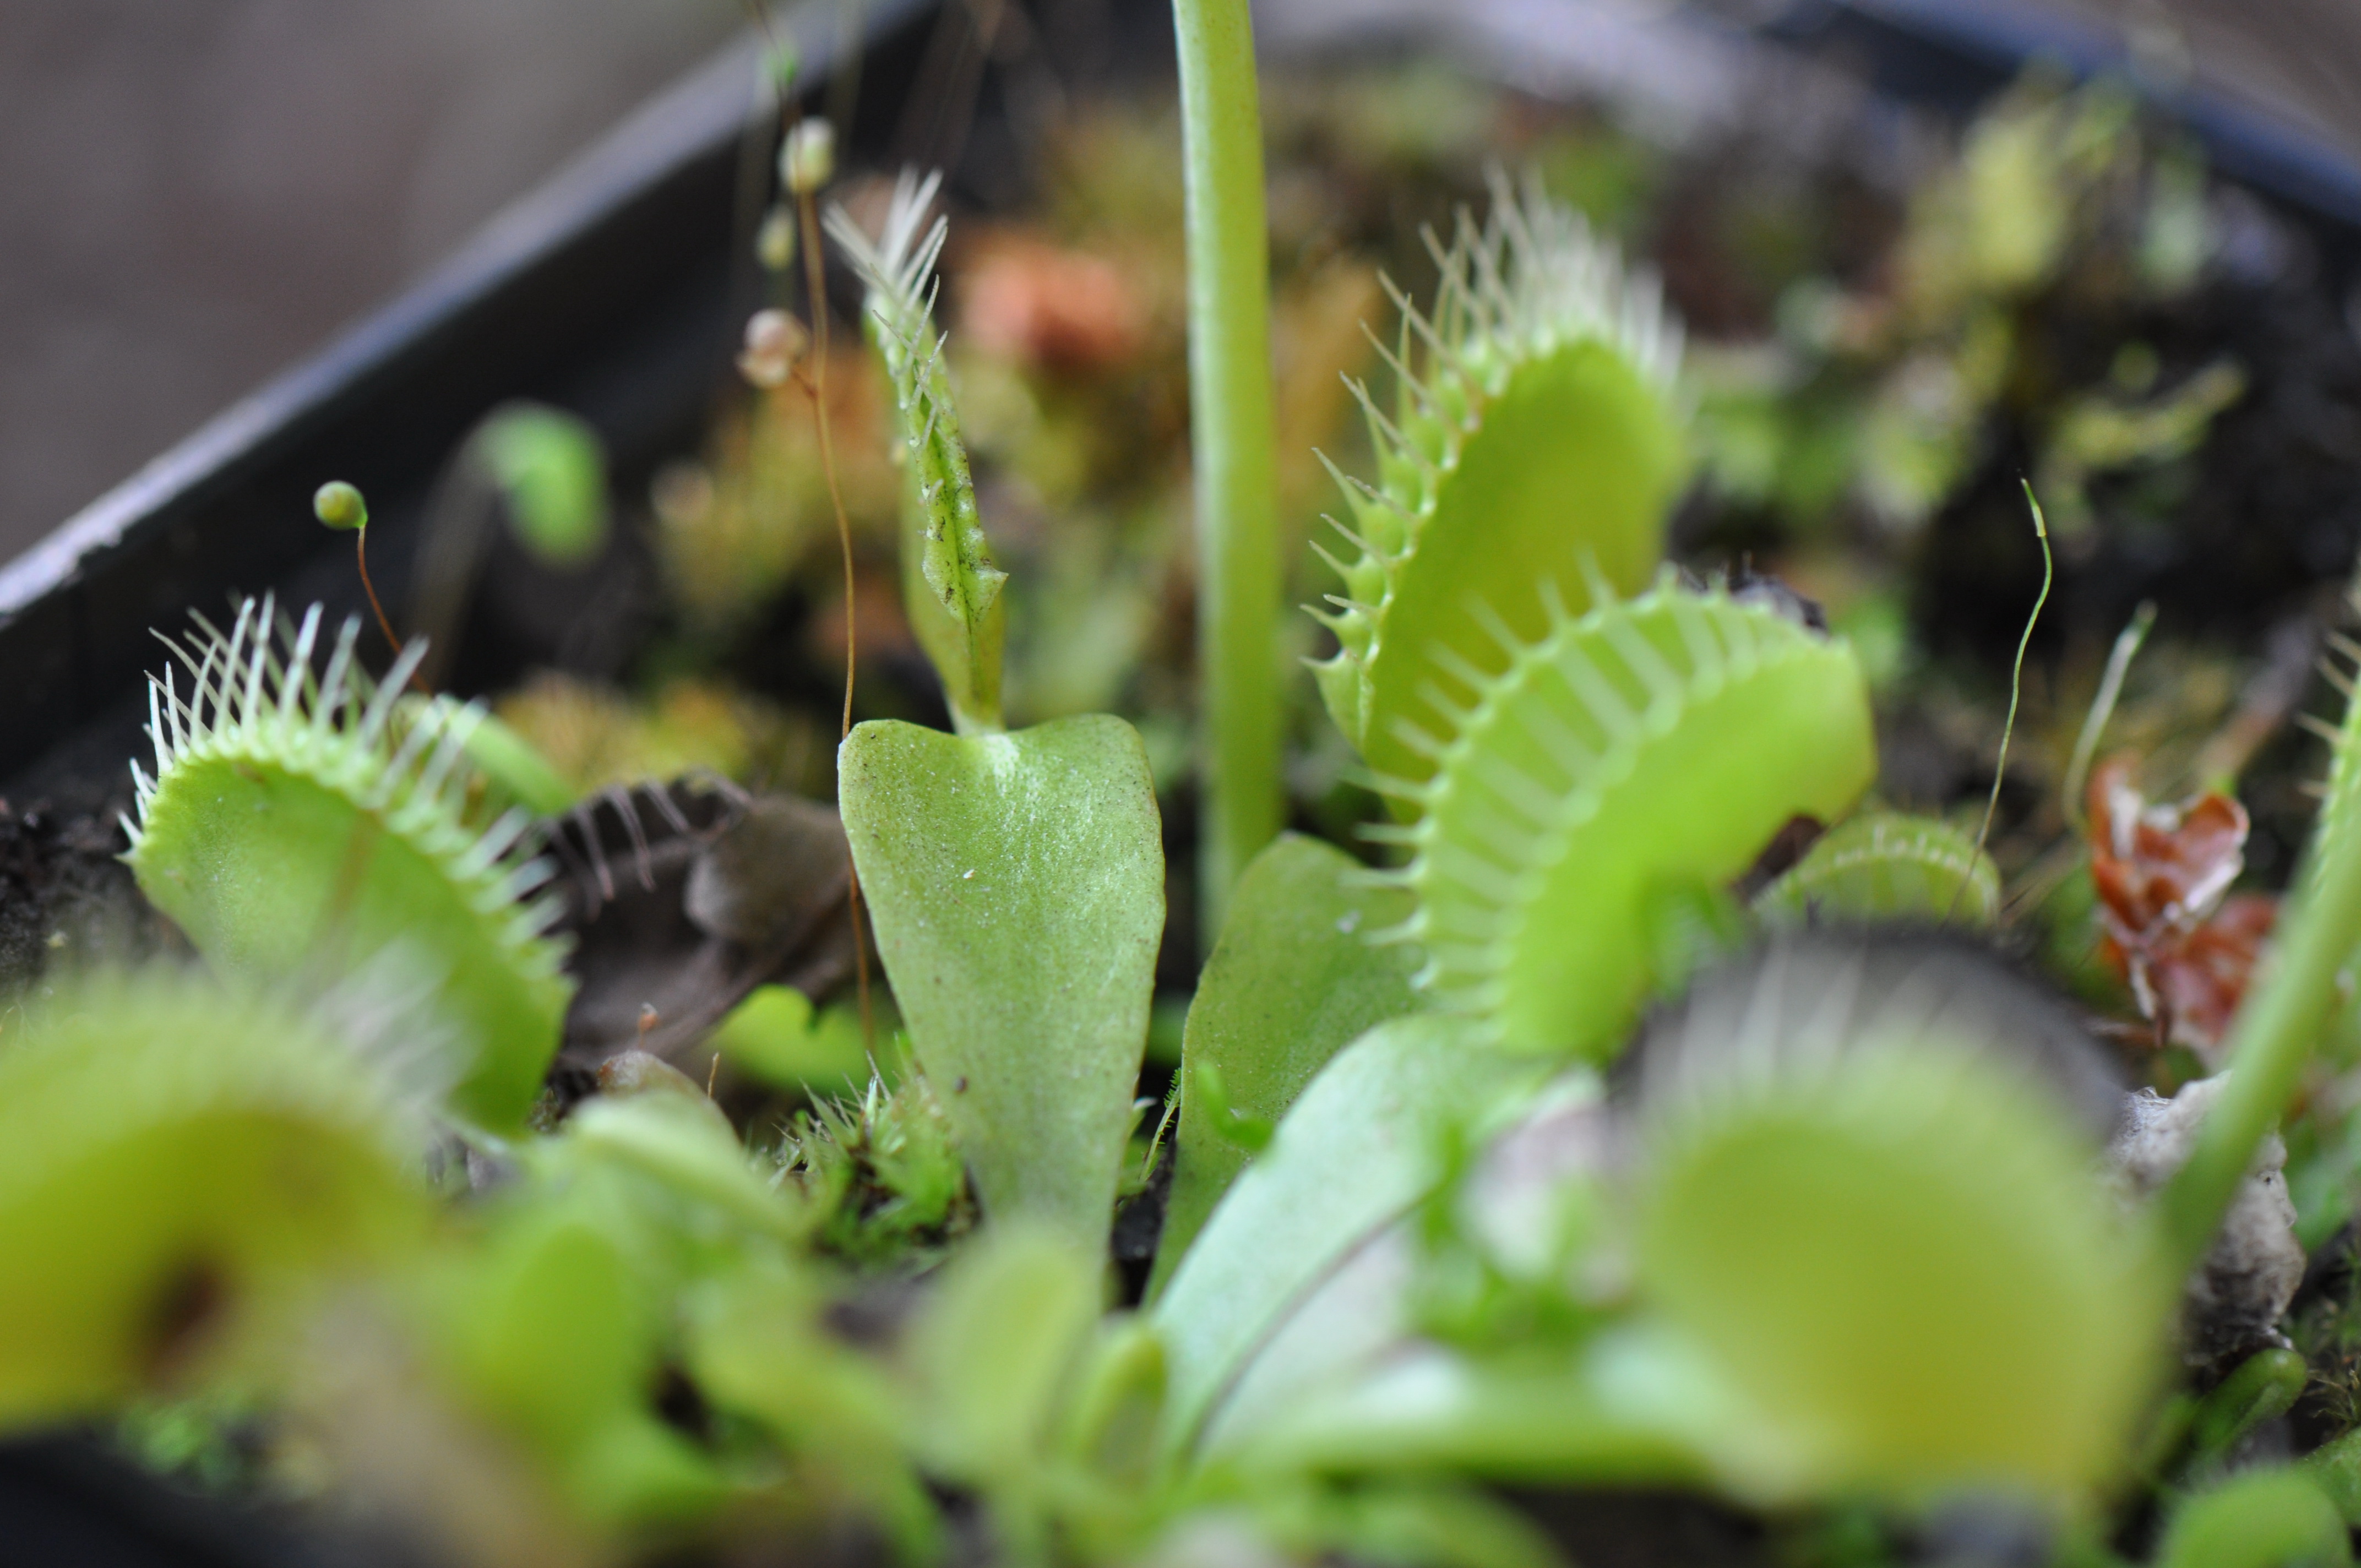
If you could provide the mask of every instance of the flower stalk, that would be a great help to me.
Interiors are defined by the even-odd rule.
[[[1202,924],[1209,946],[1219,927],[1228,891],[1251,858],[1278,832],[1281,817],[1279,611],[1274,395],[1268,323],[1268,255],[1263,154],[1248,0],[1174,0],[1185,164],[1191,417],[1196,517],[1203,800],[1199,861]]]

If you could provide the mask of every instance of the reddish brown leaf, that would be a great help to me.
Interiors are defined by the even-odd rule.
[[[2133,784],[2131,760],[2117,757],[2098,768],[2090,784],[2088,800],[2092,875],[2100,904],[2103,957],[2125,979],[2143,1014],[2157,1025],[2158,1037],[2208,1053],[2220,1045],[2276,918],[2277,898],[2260,894],[2226,895],[2242,868],[2249,819],[2244,808],[2229,795],[2213,791],[2176,805],[2149,805]]]

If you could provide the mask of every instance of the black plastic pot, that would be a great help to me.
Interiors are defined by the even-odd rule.
[[[719,389],[755,287],[749,238],[770,130],[751,41],[649,104],[413,291],[219,418],[0,571],[0,793],[20,805],[45,798],[85,811],[125,791],[126,760],[139,751],[145,673],[159,662],[149,628],[177,628],[192,606],[214,611],[234,593],[277,590],[284,601],[360,607],[348,544],[311,520],[311,491],[330,477],[354,480],[372,498],[371,556],[389,598],[400,597],[422,519],[454,447],[484,413],[511,398],[532,398],[580,412],[605,438],[621,495],[639,495],[657,462],[692,448]],[[0,1446],[0,1560],[12,1564],[291,1564],[329,1559],[273,1522],[196,1506],[76,1439]],[[1765,9],[1758,34],[1782,46],[1846,59],[1892,94],[1939,111],[1964,112],[2039,53],[2087,71],[2120,64],[2089,36],[2015,27],[1976,0],[1796,0]],[[992,72],[962,76],[962,7],[939,20],[934,0],[870,0],[848,150],[856,163],[928,155],[928,126],[961,114],[928,94],[970,100],[979,111],[960,171],[972,201],[1005,197],[1015,134]],[[2217,163],[2302,223],[2344,288],[2361,271],[2361,170],[2229,104],[2192,96],[2170,104],[2207,142]],[[491,687],[534,662],[595,665],[620,656],[643,565],[627,536],[606,565],[554,596],[558,610],[520,620],[491,593],[467,627],[457,687]],[[1037,27],[1065,67],[1144,73],[1170,69],[1164,0],[1042,0]],[[1380,6],[1388,36],[1451,33],[1468,18],[1440,5],[1425,15]],[[1274,8],[1312,16],[1296,37],[1316,38],[1335,0],[1293,0]],[[807,81],[827,76],[826,25],[805,30]],[[1742,47],[1727,29],[1699,23],[1715,49]],[[812,0],[811,16],[834,16],[832,0]]]
[[[84,805],[117,787],[144,716],[144,677],[157,652],[148,633],[249,591],[357,609],[357,588],[343,543],[311,521],[308,496],[326,477],[350,478],[372,498],[372,556],[390,598],[400,596],[421,516],[455,445],[483,414],[509,398],[533,398],[581,412],[603,435],[626,495],[663,456],[688,449],[727,374],[736,327],[753,299],[747,181],[758,177],[766,126],[751,40],[644,107],[555,179],[511,208],[429,279],[304,364],[239,403],[3,568],[0,583],[0,794],[18,802],[47,796]],[[1972,0],[1789,0],[1758,8],[1757,37],[1843,62],[1899,100],[1962,114],[2037,57],[2081,71],[2126,69],[2127,59],[2103,37]],[[971,93],[977,114],[960,173],[976,200],[1005,194],[1013,134],[989,70],[961,82],[962,24],[934,27],[935,0],[870,0],[850,150],[855,160],[939,152],[942,115],[924,95]],[[2184,93],[2166,104],[2202,136],[2215,161],[2310,230],[2340,290],[2361,282],[2361,170],[2307,139],[2222,100]],[[594,663],[615,639],[584,635],[586,620],[628,621],[634,605],[612,574],[565,595],[573,613],[534,627],[478,613],[457,685],[496,684],[532,660]],[[1162,0],[1071,0],[1043,7],[1042,40],[1069,71],[1165,70],[1170,55]],[[1488,9],[1268,0],[1280,31],[1316,47],[1381,34],[1400,43],[1470,34]],[[1515,27],[1549,29],[1547,6],[1499,5]],[[1699,23],[1699,46],[1730,47],[1728,28]],[[807,82],[828,73],[825,49],[806,60]]]

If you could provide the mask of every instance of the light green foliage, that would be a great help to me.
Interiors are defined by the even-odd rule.
[[[931,1562],[940,1553],[939,1521],[914,1471],[902,1436],[908,1423],[907,1400],[884,1366],[835,1341],[821,1320],[827,1300],[811,1271],[772,1260],[737,1270],[697,1289],[685,1303],[685,1358],[701,1393],[719,1409],[759,1422],[820,1501],[849,1497],[884,1522],[903,1561]]]
[[[1209,943],[1220,927],[1225,899],[1246,865],[1281,828],[1285,811],[1282,744],[1285,719],[1274,647],[1279,600],[1278,417],[1270,324],[1270,241],[1251,7],[1247,0],[1173,0],[1184,171],[1191,454],[1197,546],[1198,680],[1203,766],[1199,878],[1203,935]]]
[[[1236,1179],[1179,1266],[1153,1311],[1170,1358],[1171,1387],[1166,1441],[1178,1453],[1194,1449],[1287,1316],[1374,1236],[1400,1220],[1433,1188],[1441,1174],[1441,1140],[1447,1125],[1477,1125],[1540,1076],[1536,1066],[1476,1047],[1463,1020],[1415,1014],[1381,1024],[1335,1055],[1295,1102],[1268,1149]],[[1271,1368],[1259,1397],[1263,1415],[1283,1406],[1302,1381],[1331,1370],[1315,1363]],[[1233,1424],[1250,1426],[1255,1412],[1239,1412]]]
[[[2219,1460],[2244,1436],[2262,1423],[2286,1414],[2304,1392],[2310,1376],[2305,1358],[2292,1349],[2266,1349],[2247,1357],[2198,1404],[2190,1425],[2191,1459],[2197,1465]]]
[[[756,1170],[726,1117],[693,1088],[655,1090],[622,1098],[604,1094],[582,1104],[568,1119],[560,1136],[531,1146],[528,1158],[541,1182],[598,1217],[601,1227],[629,1250],[637,1277],[653,1287],[731,1266],[744,1252],[794,1245],[807,1230],[807,1214],[793,1191],[779,1191]]]
[[[1477,1489],[1422,1478],[1404,1483],[1337,1488],[1295,1487],[1257,1498],[1257,1523],[1266,1538],[1290,1551],[1296,1561],[1342,1561],[1399,1568],[1567,1568],[1567,1562],[1545,1532],[1517,1507]]]
[[[144,1386],[177,1376],[326,1275],[388,1257],[424,1233],[424,1190],[411,1167],[425,1108],[398,1059],[366,1060],[322,1020],[251,992],[160,969],[134,975],[97,973],[63,986],[29,1014],[12,1008],[0,1050],[0,1429],[93,1414],[123,1402]]]
[[[2361,1525],[2361,1433],[2349,1431],[2318,1448],[2301,1462],[2301,1469],[2331,1501],[2348,1525]]]
[[[2235,364],[2217,360],[2166,391],[2153,389],[2155,351],[2148,350],[2145,365],[2134,355],[2118,356],[2117,374],[2107,389],[2083,393],[2060,410],[2034,482],[2048,498],[2061,538],[2090,538],[2096,525],[2087,491],[2093,477],[2128,469],[2151,468],[2191,455],[2202,444],[2215,418],[2245,396],[2247,378]]]
[[[902,558],[906,606],[913,629],[940,675],[956,726],[963,733],[999,729],[1005,609],[1001,593],[1006,576],[994,566],[982,524],[942,354],[945,340],[933,324],[934,268],[948,232],[945,219],[922,228],[939,184],[939,174],[920,181],[906,170],[897,184],[883,234],[873,242],[840,207],[828,214],[829,231],[851,259],[868,290],[868,323],[893,391],[904,452],[906,498]]]
[[[1416,851],[1400,880],[1419,895],[1420,910],[1400,933],[1422,945],[1429,960],[1420,979],[1443,1006],[1478,1021],[1483,1036],[1521,1050],[1600,1054],[1612,1049],[1655,984],[1659,924],[1645,917],[1669,894],[1721,887],[1741,875],[1791,817],[1839,817],[1873,779],[1875,758],[1866,686],[1850,647],[1785,619],[1773,609],[1664,584],[1634,600],[1602,603],[1577,620],[1554,607],[1550,634],[1530,645],[1501,637],[1508,670],[1485,679],[1425,784],[1392,784],[1422,809],[1417,823],[1381,834]]]
[[[953,1262],[908,1339],[907,1371],[915,1391],[912,1432],[922,1463],[932,1475],[981,1491],[992,1508],[994,1536],[1007,1560],[1022,1564],[1044,1560],[1049,1453],[1101,1309],[1100,1265],[1095,1255],[1058,1233],[1018,1223],[1003,1227]]]
[[[867,1051],[857,1013],[841,1005],[818,1012],[805,993],[788,986],[768,985],[758,988],[726,1018],[709,1042],[733,1067],[771,1087],[817,1097],[855,1094],[871,1075]]]
[[[1584,218],[1532,188],[1521,195],[1500,181],[1484,230],[1463,214],[1433,311],[1422,313],[1403,299],[1395,415],[1386,418],[1363,391],[1380,459],[1375,486],[1345,482],[1354,558],[1335,563],[1345,582],[1334,613],[1321,613],[1341,647],[1315,671],[1329,710],[1374,769],[1414,781],[1428,776],[1433,761],[1417,735],[1447,730],[1455,703],[1481,690],[1466,671],[1497,672],[1504,661],[1485,610],[1526,642],[1545,638],[1560,620],[1546,596],[1553,590],[1587,609],[1599,580],[1620,594],[1640,589],[1658,565],[1667,512],[1686,471],[1673,387],[1681,334],[1663,311],[1653,284],[1630,282],[1613,248],[1592,239]]]
[[[2296,1237],[2308,1255],[2328,1243],[2354,1214],[2356,1194],[2361,1194],[2361,1108],[2314,1097],[2302,1118],[2287,1120],[2280,1129],[2288,1152],[2285,1172],[2290,1200],[2297,1210]],[[2350,1002],[2338,1013],[2333,1035],[2321,1054],[2326,1063],[2349,1064],[2356,1040],[2352,1030],[2361,1020]]]
[[[1444,1471],[1532,1485],[1703,1486],[1711,1472],[1688,1442],[1643,1409],[1619,1408],[1603,1389],[1598,1365],[1621,1348],[1609,1335],[1602,1357],[1526,1352],[1487,1357],[1426,1345],[1394,1348],[1365,1376],[1318,1389],[1273,1411],[1237,1456],[1241,1466],[1339,1474],[1378,1475]]]
[[[1230,1113],[1268,1125],[1278,1122],[1312,1078],[1337,1049],[1380,1021],[1412,1011],[1414,957],[1403,948],[1373,946],[1368,936],[1408,917],[1411,905],[1407,894],[1368,886],[1357,861],[1325,843],[1290,834],[1278,839],[1252,862],[1232,895],[1227,919],[1191,1006],[1184,1040],[1175,1164],[1149,1295],[1160,1290],[1221,1196],[1251,1157],[1240,1139],[1218,1121],[1196,1075],[1209,1066],[1219,1073]]]
[[[2227,361],[2163,382],[2152,346],[2130,341],[2103,381],[2063,385],[2051,345],[2056,330],[2186,297],[2218,242],[2204,170],[2189,149],[2144,146],[2133,97],[2104,74],[2071,91],[2040,65],[1984,108],[1964,135],[1960,158],[1916,192],[1905,229],[1869,285],[1851,292],[1824,276],[1781,280],[1775,339],[1732,352],[1698,354],[1699,436],[1718,488],[1741,506],[1773,508],[1797,533],[1824,532],[1840,510],[1861,507],[1898,531],[1921,529],[1991,451],[2001,419],[2024,422],[2036,485],[2054,505],[2059,540],[2076,555],[2097,543],[2087,486],[2101,476],[2153,473],[2195,449],[2213,418],[2240,396],[2242,377]]]
[[[1937,318],[1983,301],[2016,299],[2050,282],[2067,262],[2083,226],[2097,216],[2093,202],[2102,182],[2136,163],[2139,149],[2130,135],[2136,105],[2119,83],[2101,81],[2079,92],[2060,93],[2055,81],[2035,78],[2002,98],[1968,129],[1959,163],[1918,193],[1902,247],[1907,305],[1924,318]]]
[[[1170,1376],[1161,1337],[1148,1321],[1126,1312],[1100,1319],[1091,1345],[1078,1369],[1059,1436],[1060,1454],[1081,1473],[1114,1486],[1138,1487],[1158,1476],[1159,1425]]]
[[[778,1150],[779,1168],[806,1197],[815,1215],[814,1241],[818,1249],[858,1264],[917,1266],[969,1229],[973,1218],[965,1166],[939,1097],[923,1075],[900,1070],[893,1086],[875,1075],[855,1100],[825,1102],[796,1117]]]
[[[659,1365],[673,1351],[685,1304],[748,1273],[784,1269],[810,1224],[798,1191],[776,1190],[753,1166],[726,1118],[691,1083],[665,1070],[629,1095],[604,1094],[578,1105],[558,1134],[522,1146],[519,1177],[492,1201],[483,1239],[448,1262],[424,1301],[429,1344],[458,1402],[523,1446],[578,1516],[602,1526],[643,1525],[705,1515],[737,1490],[707,1455],[663,1421],[653,1408]]]
[[[522,1205],[486,1240],[481,1254],[446,1285],[436,1317],[438,1363],[470,1410],[496,1424],[537,1457],[550,1483],[583,1518],[609,1524],[694,1516],[727,1497],[728,1485],[702,1454],[657,1419],[651,1405],[657,1351],[657,1309],[628,1253],[583,1205],[544,1202]]]
[[[2335,1568],[2354,1561],[2345,1522],[2319,1486],[2301,1470],[2250,1470],[2183,1504],[2173,1517],[2157,1560],[2158,1568]]]
[[[1763,1499],[1862,1489],[1918,1500],[1958,1486],[2000,1486],[2069,1502],[2113,1476],[2137,1409],[2158,1375],[2170,1294],[2144,1226],[2125,1217],[2093,1174],[2098,1132],[2071,1111],[2059,1060],[2040,1061],[1997,976],[1965,980],[1924,959],[1896,967],[1836,947],[1774,947],[1756,969],[1708,992],[1643,1049],[1638,1252],[1640,1299],[1668,1332],[1666,1361],[1702,1389],[1690,1417],[1664,1413],[1719,1465],[1725,1486]]]
[[[1789,925],[1809,920],[1956,922],[1969,927],[1991,927],[1999,916],[2000,888],[1997,869],[1971,837],[1936,819],[1883,812],[1857,815],[1823,835],[1796,864],[1756,896],[1754,911],[1773,924]]]
[[[891,720],[860,724],[839,751],[840,804],[886,970],[917,1051],[966,1153],[988,1219],[1031,1218],[1093,1245],[1104,1236],[1129,1124],[1164,917],[1160,827],[1145,751],[1135,730],[1112,716],[1082,716],[1010,734],[956,737]]]
[[[317,678],[311,668],[323,619],[318,606],[274,642],[271,602],[246,601],[228,637],[211,629],[176,652],[193,681],[184,700],[172,670],[149,685],[155,776],[133,765],[139,815],[127,860],[143,891],[215,965],[235,975],[335,977],[398,944],[436,982],[437,1008],[461,1035],[467,1063],[453,1108],[495,1130],[517,1125],[540,1088],[571,994],[557,947],[542,934],[556,914],[554,901],[525,902],[551,872],[522,848],[532,818],[514,809],[487,828],[468,819],[467,710],[428,709],[399,737],[391,722],[396,699],[423,647],[414,647],[380,687],[369,680],[354,657],[358,620],[346,621]]]
[[[506,499],[512,529],[529,552],[544,564],[559,568],[580,566],[602,554],[610,534],[604,451],[596,433],[577,416],[546,406],[518,401],[496,410],[478,429],[469,444],[470,453]]]

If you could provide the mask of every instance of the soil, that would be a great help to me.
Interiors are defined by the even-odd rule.
[[[183,940],[139,894],[129,871],[117,858],[124,842],[120,827],[109,817],[51,810],[37,806],[20,812],[0,800],[0,992],[17,995],[56,967],[145,959],[162,953],[187,954]]]

